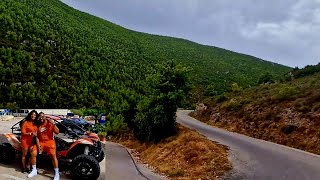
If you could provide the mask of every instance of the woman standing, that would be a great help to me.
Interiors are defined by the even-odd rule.
[[[29,151],[31,155],[30,162],[31,160],[32,170],[36,170],[36,161],[37,149],[36,145],[33,141],[34,136],[36,136],[37,132],[37,127],[34,123],[34,121],[38,116],[38,115],[37,111],[33,110],[27,115],[27,116],[25,121],[22,123],[21,130],[21,143],[20,143],[22,150],[22,172],[28,172],[28,170],[26,167],[26,156],[28,152]]]

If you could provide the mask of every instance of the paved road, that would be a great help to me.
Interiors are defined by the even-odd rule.
[[[114,143],[108,142],[106,144],[106,154],[108,154],[106,158],[106,162],[108,162],[106,165],[106,173],[107,179],[126,180],[144,180],[148,179],[157,180],[166,179],[154,173],[150,170],[138,163],[133,159],[131,157],[127,150],[124,147]]]
[[[98,180],[143,180],[150,179],[155,180],[166,179],[163,177],[159,176],[143,165],[135,161],[124,147],[120,145],[114,143],[106,142],[106,156],[104,160],[100,162],[100,166],[101,172]],[[22,180],[27,179],[27,174],[22,174],[20,170],[19,162],[16,162],[9,165],[1,164],[0,162],[0,180]],[[53,170],[42,166],[37,168],[39,174],[31,179],[38,180],[44,180],[53,179]],[[4,133],[9,132],[12,125],[20,120],[18,117],[13,120],[9,121],[0,121],[0,133]],[[62,180],[70,179],[70,176],[68,176],[62,171],[60,178]],[[0,143],[6,140],[0,135]],[[19,161],[19,159],[16,160]]]
[[[299,150],[261,140],[256,139],[235,133],[230,132],[207,125],[188,116],[189,111],[182,110],[177,112],[177,122],[185,126],[195,130],[212,140],[230,147],[230,158],[233,163],[234,169],[232,173],[225,177],[225,179],[275,180],[316,180],[320,179],[320,156]]]

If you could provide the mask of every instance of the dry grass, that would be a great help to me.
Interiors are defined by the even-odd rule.
[[[231,169],[231,165],[228,160],[227,156],[226,147],[217,144],[207,139],[203,136],[194,131],[181,126],[179,126],[179,134],[175,136],[168,138],[157,144],[140,143],[130,134],[119,136],[113,139],[113,141],[117,142],[135,151],[137,156],[141,159],[142,162],[151,165],[157,171],[166,175],[171,179],[216,179]]]

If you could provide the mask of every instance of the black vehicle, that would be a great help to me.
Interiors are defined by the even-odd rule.
[[[62,121],[59,123],[63,124],[59,127],[58,125],[58,127],[62,129],[63,132],[66,129],[62,126],[65,126],[69,128],[74,131],[80,131],[78,130],[83,131],[81,130],[87,131],[95,126],[91,123],[81,118],[61,118]]]

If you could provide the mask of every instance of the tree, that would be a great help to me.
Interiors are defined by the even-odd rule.
[[[274,78],[268,71],[267,73],[261,76],[258,81],[258,84],[269,83],[274,83]]]
[[[176,132],[175,121],[175,115],[178,107],[183,101],[189,89],[187,85],[187,80],[186,75],[187,69],[173,63],[173,62],[162,64],[156,67],[157,72],[149,76],[146,84],[145,85],[146,95],[142,97],[141,101],[139,102],[137,107],[138,111],[135,117],[135,127],[134,131],[138,138],[143,141],[151,141],[158,142],[162,139],[172,135]]]
[[[36,65],[34,61],[30,61],[32,62],[29,62],[27,69],[27,72],[31,74],[37,73],[36,72]]]
[[[18,109],[19,109],[19,107],[17,103],[15,102],[9,102],[6,104],[6,108],[9,109],[11,110],[9,111],[13,111],[12,112]]]
[[[0,80],[3,81],[5,77],[4,78],[5,74],[5,69],[3,64],[1,60],[0,63]]]

